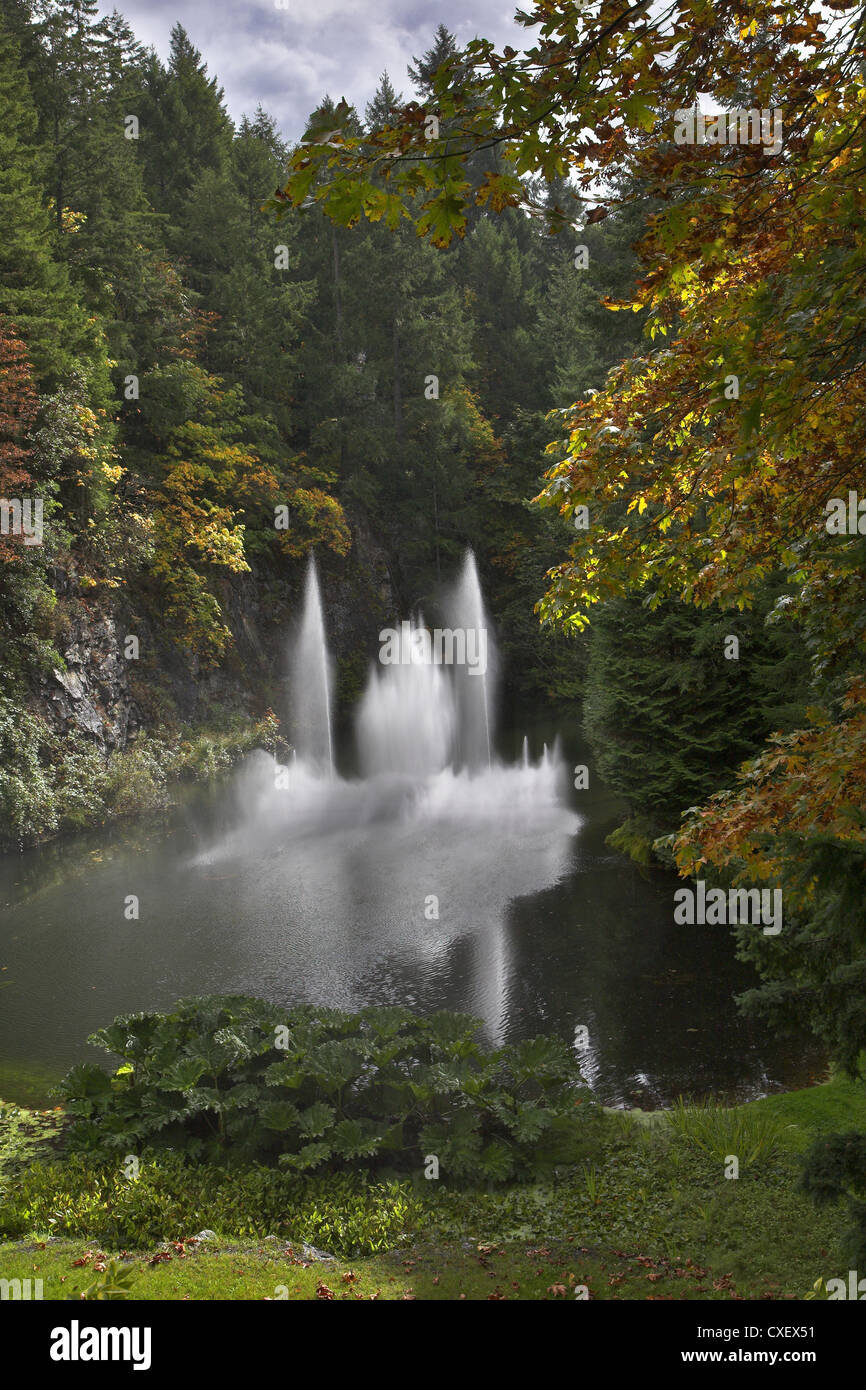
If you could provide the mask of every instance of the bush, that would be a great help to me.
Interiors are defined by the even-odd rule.
[[[480,1023],[466,1016],[440,1013],[424,1021],[402,1008],[369,1008],[356,1015],[304,1006],[289,1010],[241,995],[182,1000],[170,1014],[146,1013],[120,1018],[90,1040],[127,1060],[112,1078],[92,1063],[73,1067],[59,1088],[74,1119],[68,1139],[72,1150],[103,1156],[172,1148],[199,1159],[224,1162],[270,1161],[292,1170],[390,1169],[418,1174],[434,1156],[444,1179],[504,1181],[533,1169],[544,1137],[585,1097],[576,1061],[565,1044],[541,1038],[488,1053],[475,1038]]]
[[[54,784],[51,772],[44,764],[43,754],[50,739],[50,733],[45,722],[12,700],[0,694],[0,842],[22,842],[56,830],[58,822],[58,811]]]
[[[804,1156],[801,1189],[820,1209],[844,1202],[849,1220],[841,1242],[843,1253],[853,1267],[862,1268],[866,1263],[866,1134],[858,1130],[823,1136],[814,1142]]]
[[[103,817],[124,817],[160,809],[168,803],[167,786],[169,775],[169,751],[161,739],[145,733],[139,733],[133,742],[129,743],[125,749],[113,752],[108,760]]]
[[[659,831],[658,823],[649,816],[638,816],[630,818],[606,837],[606,843],[619,852],[624,854],[643,867],[658,867],[659,862],[655,849],[655,844]]]
[[[80,1155],[71,1155],[63,1164],[35,1165],[7,1184],[0,1212],[0,1235],[12,1239],[36,1232],[88,1239],[115,1249],[146,1249],[165,1241],[185,1240],[207,1226],[222,1238],[261,1239],[270,1234],[319,1246],[346,1257],[371,1254],[397,1246],[419,1224],[421,1208],[408,1185],[395,1182],[368,1184],[358,1175],[304,1177],[259,1165],[239,1170],[191,1162],[176,1154],[164,1154],[157,1160],[141,1162],[137,1179],[128,1178],[126,1164],[96,1164]]]

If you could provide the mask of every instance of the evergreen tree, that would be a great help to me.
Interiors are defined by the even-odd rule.
[[[396,111],[403,103],[402,95],[397,94],[386,70],[382,75],[379,86],[372,100],[366,105],[365,112],[366,123],[370,130],[374,131],[380,129],[392,120]]]
[[[108,34],[106,21],[99,18],[96,0],[38,0],[36,30],[39,58],[32,76],[34,94],[40,117],[39,135],[48,159],[47,179],[58,233],[63,238],[78,228],[75,220],[67,215],[67,209],[80,212],[82,182],[93,174],[96,105],[104,98],[108,75],[107,58]]]
[[[545,404],[543,383],[538,379],[535,326],[538,314],[539,289],[525,218],[500,218],[495,223],[486,217],[479,220],[454,255],[456,273],[468,292],[467,299],[473,331],[473,353],[477,366],[473,379],[486,412],[499,423],[513,418],[518,409],[535,409]]]
[[[20,45],[0,23],[0,312],[10,318],[27,344],[29,355],[38,379],[51,384],[72,367],[78,353],[93,351],[93,336],[71,286],[65,266],[56,257],[55,231],[41,193],[45,164],[35,138],[38,120],[26,74],[22,69]]]
[[[676,827],[684,810],[725,785],[740,762],[753,752],[772,729],[793,726],[802,710],[807,666],[804,650],[791,643],[789,635],[763,623],[771,601],[767,595],[753,613],[696,612],[671,603],[651,612],[637,596],[605,603],[593,617],[584,716],[600,775],[626,800],[632,812],[649,818],[660,831]],[[726,640],[733,635],[738,641],[738,659],[725,659]]]
[[[101,318],[109,352],[118,364],[120,380],[137,366],[132,343],[136,322],[148,297],[147,282],[149,266],[141,245],[152,237],[152,220],[143,191],[135,141],[128,138],[127,115],[135,115],[140,79],[141,48],[120,15],[100,19],[91,0],[62,0],[42,7],[33,31],[38,45],[29,75],[39,112],[39,139],[44,156],[47,191],[53,203],[57,248],[90,311]],[[102,405],[108,405],[108,381],[102,384]]]
[[[438,70],[445,62],[456,57],[459,52],[455,37],[443,22],[437,26],[432,46],[420,58],[415,57],[412,64],[408,65],[407,72],[423,100],[429,98],[433,92],[433,80]]]
[[[50,640],[50,621],[55,598],[46,580],[49,558],[53,553],[53,529],[48,522],[52,509],[52,487],[40,473],[39,461],[31,443],[39,402],[25,346],[8,321],[0,317],[0,498],[37,498],[43,504],[43,545],[27,547],[21,537],[0,535],[0,650],[5,694],[22,685],[28,676],[35,682],[59,660]]]
[[[208,170],[201,174],[190,191],[185,212],[187,261],[202,306],[206,305],[211,325],[202,342],[200,358],[208,370],[242,386],[250,408],[267,416],[285,438],[291,426],[291,402],[296,383],[295,348],[303,309],[311,292],[297,281],[297,221],[286,219],[278,228],[261,214],[261,205],[280,177],[285,150],[272,119],[260,109],[253,121],[242,119],[225,171]],[[219,205],[223,210],[219,235],[214,234],[213,207]]]
[[[170,250],[182,257],[185,250],[184,237],[189,194],[195,182],[206,174],[223,174],[228,166],[233,132],[217,79],[207,76],[207,65],[179,22],[172,28],[168,68],[164,68],[153,51],[147,55],[143,72],[141,149],[145,175],[145,187],[151,203],[167,220],[166,238]]]

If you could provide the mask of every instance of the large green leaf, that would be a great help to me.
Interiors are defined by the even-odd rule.
[[[345,1158],[353,1158],[370,1156],[378,1150],[382,1141],[382,1133],[379,1126],[372,1121],[362,1120],[344,1120],[332,1129],[330,1137],[334,1150]]]
[[[312,1051],[306,1061],[307,1069],[316,1079],[326,1093],[332,1093],[341,1089],[360,1074],[365,1061],[358,1051],[347,1042],[330,1040],[321,1044]]]
[[[185,1091],[194,1087],[205,1073],[206,1069],[206,1062],[201,1058],[193,1057],[179,1058],[174,1064],[166,1069],[156,1082],[158,1089],[165,1091]]]
[[[331,1124],[335,1116],[335,1112],[333,1108],[322,1102],[317,1102],[300,1112],[298,1119],[298,1123],[301,1130],[307,1137],[314,1138],[322,1135]]]
[[[314,1168],[319,1166],[330,1158],[332,1153],[331,1146],[327,1143],[319,1141],[305,1146],[297,1154],[284,1154],[280,1156],[279,1162],[281,1166],[301,1171]]]
[[[111,1093],[112,1087],[111,1078],[104,1069],[93,1063],[82,1063],[71,1068],[62,1081],[59,1089],[63,1095],[72,1096],[82,1099],[95,1099],[99,1097],[106,1097]]]
[[[275,1131],[284,1132],[298,1125],[298,1112],[296,1107],[287,1101],[276,1101],[265,1104],[259,1112],[261,1123],[267,1128]]]

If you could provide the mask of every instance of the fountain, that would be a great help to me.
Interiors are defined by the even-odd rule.
[[[493,730],[492,705],[496,671],[496,651],[484,606],[474,553],[468,549],[460,577],[447,602],[448,617],[456,629],[487,634],[484,642],[486,659],[483,670],[474,671],[467,665],[455,667],[455,685],[460,714],[457,756],[460,763],[472,770],[493,766]]]
[[[568,780],[557,743],[533,759],[527,739],[515,764],[504,763],[495,750],[496,655],[473,556],[468,553],[459,576],[442,600],[441,613],[452,629],[427,629],[421,614],[401,625],[389,656],[383,644],[354,715],[359,775],[345,778],[335,767],[332,715],[332,666],[316,566],[308,567],[301,620],[291,648],[292,721],[287,732],[297,755],[282,768],[263,752],[253,752],[234,779],[234,821],[193,857],[190,870],[215,876],[244,874],[246,913],[255,899],[268,971],[289,951],[290,970],[313,996],[346,1006],[372,999],[413,1003],[415,985],[403,987],[403,967],[423,989],[441,989],[472,942],[465,1004],[486,1021],[491,1037],[505,1038],[515,965],[507,925],[514,902],[553,886],[568,872],[579,818],[568,805]],[[345,958],[356,963],[342,975],[332,964]],[[392,984],[377,977],[381,970],[396,973]]]
[[[464,768],[473,773],[494,767],[492,697],[495,679],[495,650],[484,606],[474,556],[469,550],[459,580],[445,596],[443,608],[452,627],[428,633],[420,614],[417,621],[404,623],[399,638],[394,634],[400,660],[373,668],[358,712],[356,728],[361,766],[367,777],[385,773],[422,777]]]
[[[439,773],[450,764],[457,730],[457,709],[451,684],[443,668],[424,660],[414,637],[423,632],[423,618],[409,625],[406,659],[398,664],[373,668],[357,713],[356,732],[361,769],[368,778],[383,774],[402,774],[418,778]]]
[[[291,661],[291,677],[293,716],[292,727],[294,748],[298,758],[311,767],[321,769],[330,777],[334,772],[333,741],[331,711],[333,681],[332,666],[326,643],[322,605],[315,560],[311,554],[307,570],[302,618]]]
[[[468,551],[459,577],[444,597],[441,610],[454,627],[428,630],[421,615],[379,635],[394,637],[388,658],[373,665],[354,719],[360,776],[348,780],[336,772],[332,726],[333,663],[328,648],[320,588],[314,560],[308,564],[301,621],[291,650],[292,722],[288,732],[296,752],[286,768],[253,754],[236,782],[242,822],[221,848],[229,853],[232,843],[291,845],[328,842],[343,835],[377,836],[376,854],[390,827],[399,836],[405,826],[435,826],[445,845],[471,829],[473,854],[479,855],[482,836],[494,857],[511,856],[514,869],[531,878],[525,858],[534,840],[536,868],[546,827],[560,847],[579,822],[567,805],[568,780],[557,742],[534,761],[526,738],[518,762],[508,765],[496,756],[494,706],[497,660],[473,554]]]

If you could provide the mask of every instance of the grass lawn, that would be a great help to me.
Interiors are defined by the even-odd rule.
[[[579,1294],[594,1299],[724,1299],[733,1296],[730,1279],[714,1280],[702,1266],[673,1267],[666,1262],[611,1252],[589,1251],[567,1242],[554,1246],[489,1245],[457,1241],[444,1247],[424,1242],[404,1252],[353,1260],[304,1261],[301,1255],[271,1241],[254,1246],[204,1242],[200,1247],[168,1246],[149,1255],[125,1255],[120,1263],[131,1270],[130,1296],[137,1300],[332,1299],[437,1300],[540,1300],[575,1299]],[[4,1278],[42,1279],[44,1300],[77,1298],[96,1281],[97,1269],[110,1256],[87,1242],[59,1240],[47,1244],[30,1241],[6,1243],[0,1250],[0,1272]]]

